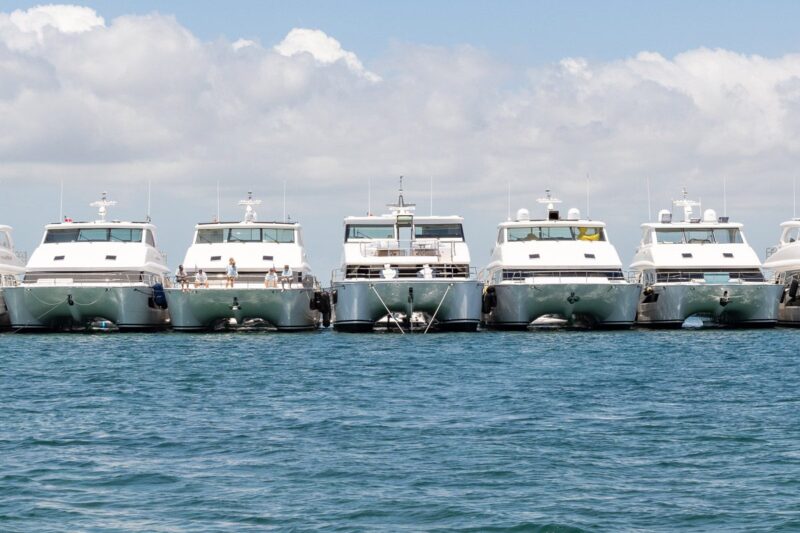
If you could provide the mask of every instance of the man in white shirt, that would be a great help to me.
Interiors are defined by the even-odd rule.
[[[434,274],[433,270],[430,266],[429,264],[424,264],[422,269],[417,272],[417,277],[418,277],[426,279],[432,279]]]
[[[196,288],[203,287],[208,288],[209,286],[208,277],[206,273],[200,268],[195,275],[195,282],[194,284]]]
[[[385,279],[393,279],[397,277],[397,270],[393,269],[390,264],[386,264],[385,263],[384,268],[381,272],[381,277]]]
[[[280,275],[280,278],[282,289],[285,289],[286,283],[288,283],[290,289],[293,278],[293,272],[288,264],[285,264],[283,270]]]

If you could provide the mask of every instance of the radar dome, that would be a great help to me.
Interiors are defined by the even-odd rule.
[[[528,210],[524,208],[521,208],[517,211],[516,216],[516,220],[519,221],[526,221],[530,220],[530,215]]]
[[[717,216],[716,212],[712,209],[706,209],[704,212],[703,217],[703,221],[706,222],[713,222],[717,221]]]
[[[658,221],[661,223],[670,223],[672,220],[672,215],[670,211],[666,209],[663,209],[658,212]]]
[[[568,211],[567,219],[570,220],[580,220],[581,216],[580,210],[577,208],[570,208]]]

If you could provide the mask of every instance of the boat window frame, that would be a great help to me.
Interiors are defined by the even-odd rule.
[[[397,233],[396,224],[390,223],[388,224],[345,224],[345,242],[357,241],[382,240],[395,240]],[[390,229],[391,233],[390,235],[375,236],[351,236],[351,228],[379,228]]]
[[[414,240],[436,239],[441,240],[445,239],[450,240],[456,240],[463,242],[465,238],[462,224],[458,222],[454,222],[450,223],[414,223],[413,236]],[[418,228],[424,228],[426,227],[454,227],[458,230],[458,235],[422,235],[418,234]]]
[[[225,228],[199,228],[196,233],[194,244],[219,244],[225,242]],[[216,233],[217,231],[219,234],[219,240],[200,240],[201,234],[205,234]]]
[[[0,231],[0,248],[11,250],[13,246],[12,241],[10,235],[8,231]]]
[[[262,236],[261,242],[272,244],[293,244],[297,240],[296,235],[296,230],[292,228],[264,227],[266,228],[261,228]],[[278,232],[291,234],[291,240],[278,240],[277,236]],[[267,235],[266,235],[268,231],[272,231],[276,232],[276,239],[272,240],[267,240]]]

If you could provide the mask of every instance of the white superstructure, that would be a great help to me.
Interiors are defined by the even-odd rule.
[[[396,313],[402,313],[409,323],[414,312],[423,312],[430,321],[436,320],[439,328],[474,330],[480,321],[480,285],[470,264],[470,253],[464,237],[462,216],[423,216],[415,214],[415,204],[407,204],[404,200],[401,181],[398,203],[388,205],[390,212],[379,216],[349,216],[344,219],[344,237],[342,267],[333,274],[335,313],[335,328],[347,331],[370,331],[377,320],[385,316],[392,320]]]
[[[3,288],[16,285],[19,277],[24,271],[24,265],[15,252],[11,234],[12,230],[11,226],[0,225],[0,328],[8,326],[9,322],[7,311],[3,294]]]
[[[156,227],[149,222],[126,222],[115,220],[107,220],[108,208],[116,204],[103,193],[102,198],[90,205],[98,208],[98,219],[90,222],[74,222],[70,220],[46,225],[42,241],[30,257],[21,284],[7,291],[7,300],[13,328],[41,329],[84,328],[98,319],[122,329],[140,329],[161,328],[168,325],[168,315],[164,309],[163,286],[168,270],[163,254],[156,248]]]
[[[583,218],[577,208],[570,209],[565,219],[555,207],[561,201],[552,197],[548,189],[546,196],[537,201],[545,206],[545,219],[531,219],[528,209],[520,209],[514,219],[499,224],[497,240],[485,273],[487,288],[483,304],[484,320],[490,327],[505,328],[525,328],[532,322],[544,316],[559,318],[569,325],[576,324],[600,327],[629,327],[634,323],[639,286],[628,282],[623,274],[621,262],[615,247],[610,243],[605,223]]]
[[[712,209],[705,210],[702,216],[695,217],[693,207],[700,207],[700,203],[688,199],[684,188],[682,199],[673,202],[674,207],[682,208],[683,219],[674,222],[670,210],[660,210],[658,222],[642,224],[642,238],[630,268],[639,274],[644,288],[639,308],[638,323],[645,325],[677,326],[691,315],[701,315],[719,323],[731,325],[767,326],[776,324],[780,288],[765,279],[758,256],[745,239],[742,224],[730,222],[727,217],[718,217]]]
[[[781,224],[781,233],[778,245],[770,250],[763,267],[775,274],[778,282],[784,287],[784,291],[780,298],[779,315],[779,324],[795,326],[800,325],[800,281],[800,219],[792,219]]]
[[[238,203],[246,209],[242,221],[200,223],[196,225],[192,242],[182,262],[188,280],[182,284],[178,281],[173,288],[167,290],[173,328],[180,330],[204,330],[228,323],[238,327],[256,320],[280,329],[312,329],[318,326],[320,310],[325,314],[325,298],[312,274],[303,240],[302,226],[297,222],[259,221],[255,209],[261,202],[248,193],[248,198]],[[207,283],[198,281],[201,269],[207,278]],[[232,281],[229,276],[232,263],[236,274]],[[274,269],[274,279],[267,276]],[[287,266],[290,276],[283,275]]]

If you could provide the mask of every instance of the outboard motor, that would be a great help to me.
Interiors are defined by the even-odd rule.
[[[153,300],[156,306],[160,307],[162,309],[167,309],[168,305],[163,285],[160,283],[156,283],[152,286],[153,294]]]
[[[482,304],[482,312],[485,314],[491,313],[489,312],[496,307],[497,303],[497,298],[496,289],[493,287],[489,287],[486,291],[483,297]]]

